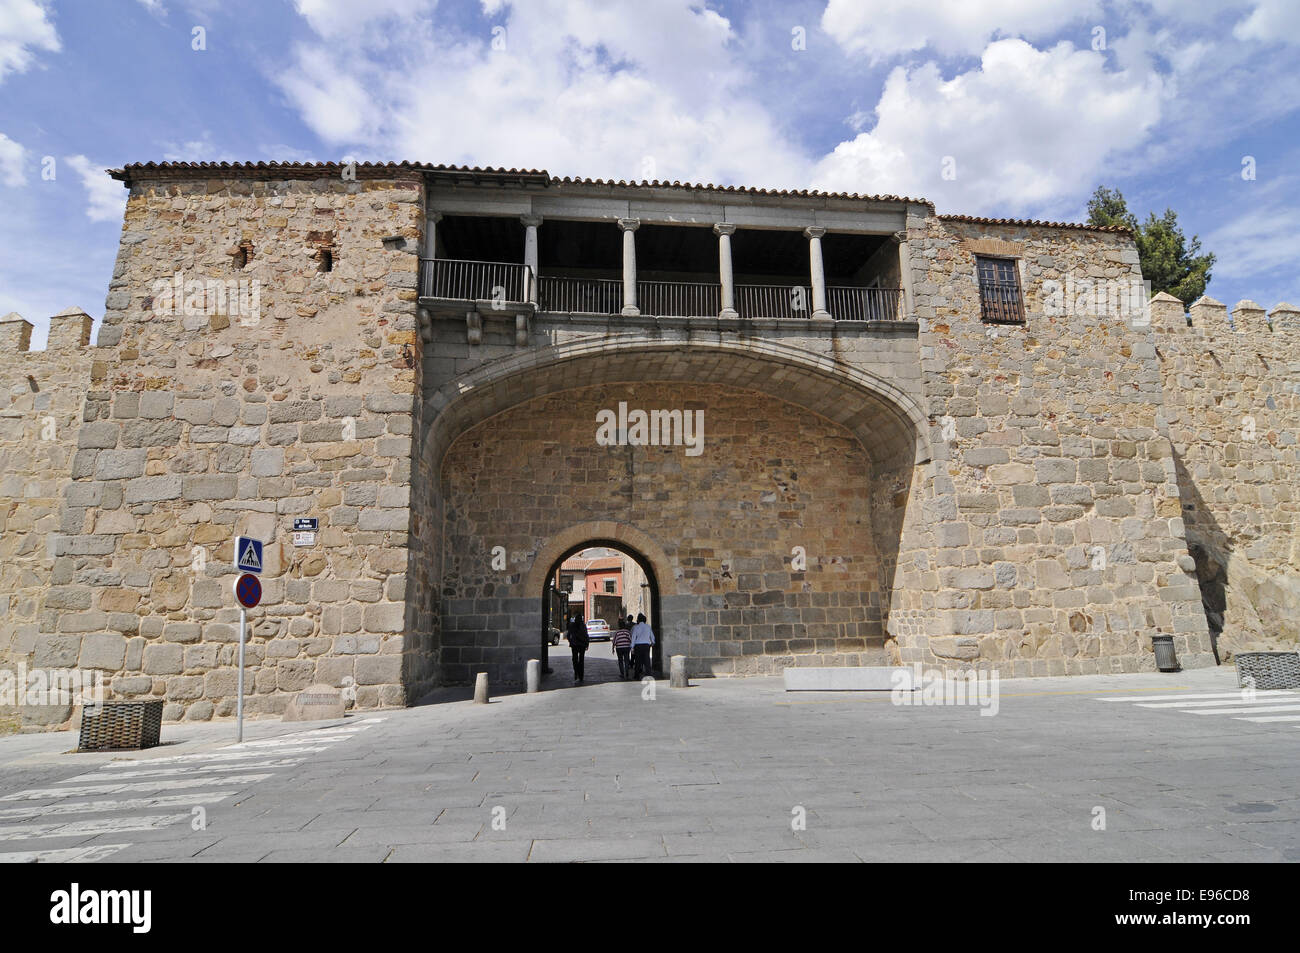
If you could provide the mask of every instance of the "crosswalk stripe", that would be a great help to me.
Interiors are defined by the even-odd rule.
[[[1256,722],[1288,722],[1295,721],[1300,722],[1300,715],[1276,715],[1272,716],[1248,717],[1243,716],[1236,719],[1237,720]]]
[[[172,790],[201,787],[217,787],[238,783],[253,783],[273,777],[268,773],[209,778],[187,779],[168,779],[160,781],[144,782],[112,783],[100,785],[87,785],[78,787],[34,789],[0,797],[0,801],[13,801],[124,793],[129,791]]]
[[[77,836],[81,837],[137,831],[155,830],[189,818],[188,813],[167,815],[149,815],[120,818],[101,818],[78,821],[41,824],[13,825],[0,828],[0,841]]]
[[[1265,704],[1279,701],[1300,703],[1300,697],[1279,699],[1274,697],[1246,697],[1238,696],[1233,699],[1222,699],[1215,701],[1201,701],[1138,703],[1135,707],[1150,708],[1173,708],[1188,709],[1221,707],[1236,704],[1252,705],[1257,704]]]
[[[1157,695],[1135,696],[1100,696],[1095,700],[1119,702],[1146,702],[1179,700],[1214,699],[1230,699],[1242,697],[1243,691],[1239,690],[1232,692],[1188,694],[1174,694],[1168,693]],[[1278,698],[1300,695],[1300,692],[1288,690],[1257,690],[1255,695],[1263,697]]]
[[[117,800],[74,801],[20,808],[11,808],[0,810],[0,820],[32,820],[43,817],[64,814],[87,814],[169,807],[188,807],[196,805],[206,806],[220,802],[238,792],[226,791],[213,793],[197,793]]]
[[[112,774],[113,780],[128,778],[140,778],[154,776],[164,777],[216,771],[230,771],[233,767],[227,763],[165,768],[143,768],[139,770],[117,771]],[[290,766],[303,763],[304,758],[285,758],[271,760],[242,763],[234,767],[240,770],[248,770]],[[93,777],[101,779],[105,777],[96,771],[66,779],[58,783],[69,783],[83,781]]]
[[[274,752],[252,751],[237,751],[231,752],[221,751],[154,758],[132,759],[109,762],[101,766],[99,770],[115,771],[160,765],[189,764],[199,762],[226,763],[267,757],[273,755],[279,757],[301,754],[305,755],[324,750],[329,745],[321,745],[283,748]],[[231,764],[232,769],[240,767],[236,764]]]
[[[92,863],[102,860],[131,845],[125,844],[104,844],[81,847],[9,852],[0,852],[0,863],[66,863],[70,862],[83,863]]]
[[[1250,714],[1262,712],[1300,711],[1300,704],[1296,705],[1270,706],[1266,707],[1222,708],[1210,710],[1189,710],[1187,713],[1201,715],[1228,714]]]

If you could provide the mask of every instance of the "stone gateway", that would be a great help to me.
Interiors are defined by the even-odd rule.
[[[96,343],[90,316],[74,308],[53,317],[47,351],[30,351],[31,324],[14,314],[0,320],[0,666],[101,671],[114,698],[165,699],[168,720],[233,715],[237,676],[236,536],[261,539],[262,604],[250,613],[248,712],[281,715],[294,696],[343,689],[359,709],[409,704],[443,683],[523,683],[529,658],[545,658],[547,589],[563,559],[591,544],[623,549],[650,579],[657,661],[682,655],[690,677],[778,674],[785,668],[896,664],[996,671],[1004,677],[1154,670],[1151,637],[1171,634],[1183,667],[1209,666],[1244,648],[1295,645],[1300,618],[1297,433],[1300,423],[1300,312],[1288,305],[1193,303],[1144,294],[1133,237],[1123,229],[941,215],[923,199],[554,178],[545,172],[416,165],[141,163],[110,172],[130,190],[121,242]],[[65,724],[73,706],[23,707],[28,724]]]

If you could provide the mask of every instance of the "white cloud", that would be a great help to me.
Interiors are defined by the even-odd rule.
[[[666,0],[653,6],[637,0],[537,0],[523,5],[484,0],[487,16],[501,16],[503,31],[456,35],[449,27],[436,32],[420,17],[421,5],[389,0],[379,7],[387,15],[352,33],[347,43],[314,43],[298,47],[292,64],[277,81],[310,127],[330,145],[342,151],[428,161],[548,168],[552,173],[620,178],[653,178],[793,186],[805,184],[809,162],[782,134],[774,116],[756,99],[747,67],[736,56],[729,21],[689,0]],[[341,3],[298,0],[299,8],[318,31],[340,30]]]
[[[23,73],[32,63],[36,50],[54,52],[60,50],[60,42],[53,23],[48,19],[49,11],[45,5],[37,0],[0,0],[0,81],[8,72]]]
[[[294,0],[294,5],[298,12],[321,37],[336,39],[357,34],[360,28],[373,21],[383,19],[408,19],[427,14],[436,6],[436,0],[367,0],[363,4],[352,0]]]
[[[1268,43],[1275,42],[1295,44],[1300,43],[1300,5],[1294,0],[1260,0],[1255,8],[1249,15],[1234,26],[1233,35],[1239,40],[1256,40]]]
[[[10,187],[16,187],[24,185],[26,180],[24,171],[26,150],[20,144],[0,133],[0,184]]]
[[[928,3],[865,3],[860,0],[829,0],[821,21],[822,28],[848,52],[865,55],[875,63],[927,48],[943,55],[977,55],[991,39],[1010,36],[1047,37],[1072,24],[1086,24],[1078,41],[1089,40],[1100,10],[1099,0],[934,0]]]
[[[1041,52],[1020,39],[996,40],[985,49],[980,66],[946,81],[932,62],[911,70],[898,66],[890,74],[877,107],[875,128],[837,146],[819,165],[813,184],[823,189],[920,195],[936,200],[941,211],[1010,213],[1050,206],[1091,187],[1111,156],[1139,146],[1160,117],[1161,83],[1157,75],[1107,71],[1102,55],[1063,43]]]
[[[120,182],[112,179],[104,172],[105,166],[93,163],[84,155],[67,156],[64,161],[80,178],[87,192],[88,200],[86,211],[87,217],[94,222],[106,222],[121,221],[126,203],[126,191]]]
[[[1215,252],[1217,261],[1213,271],[1214,278],[1241,281],[1271,277],[1270,273],[1287,275],[1291,288],[1284,293],[1295,294],[1295,263],[1300,260],[1300,232],[1295,227],[1296,218],[1300,215],[1300,175],[1282,175],[1268,181],[1245,182],[1234,176],[1230,187],[1239,191],[1240,197],[1236,204],[1238,214],[1202,238],[1203,248]]]

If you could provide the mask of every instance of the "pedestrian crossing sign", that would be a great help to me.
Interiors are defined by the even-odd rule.
[[[242,572],[261,574],[263,566],[263,542],[254,538],[242,536],[237,536],[235,541],[236,569]]]

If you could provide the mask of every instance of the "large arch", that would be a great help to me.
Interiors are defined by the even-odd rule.
[[[906,449],[913,463],[922,464],[933,458],[927,418],[917,399],[899,384],[863,366],[842,361],[781,341],[695,331],[590,335],[539,349],[529,349],[480,365],[426,394],[423,401],[424,465],[435,474],[446,448],[465,430],[521,401],[575,387],[575,380],[585,384],[627,381],[721,382],[758,391],[804,406],[854,432],[877,463]]]
[[[416,492],[442,493],[448,452],[461,436],[483,423],[506,427],[514,408],[594,385],[674,385],[720,386],[759,393],[782,405],[793,405],[845,430],[866,457],[841,480],[871,485],[872,496],[895,508],[871,531],[894,541],[871,556],[882,565],[879,594],[887,614],[902,532],[903,513],[921,464],[930,460],[927,420],[906,386],[916,382],[920,372],[899,371],[899,383],[880,376],[890,368],[883,359],[869,369],[779,341],[647,330],[563,341],[550,347],[508,352],[425,392],[418,461],[422,478]],[[538,596],[550,565],[568,548],[600,538],[646,555],[662,588],[667,624],[696,634],[701,594],[681,587],[682,564],[653,533],[631,521],[619,519],[571,520],[543,533],[522,534],[510,548],[509,574],[463,586],[455,565],[443,576],[444,555],[454,563],[464,556],[466,536],[453,534],[450,522],[468,490],[463,482],[428,508],[412,522],[423,527],[426,551],[440,571],[414,574],[427,578],[426,591],[440,591],[447,607],[433,606],[435,632],[431,640],[459,681],[468,675],[464,661],[517,681],[511,674],[536,649],[541,620]],[[836,652],[834,640],[807,638],[801,649],[821,658]],[[879,645],[868,652],[845,649],[843,665],[879,657]],[[504,508],[499,480],[478,484]],[[511,643],[507,646],[493,625],[509,627]],[[466,617],[489,627],[466,632]],[[435,525],[442,526],[447,515],[444,533],[428,533]],[[720,611],[722,595],[709,604]],[[694,668],[696,674],[718,673],[707,669]],[[514,660],[504,668],[491,661]],[[487,648],[469,644],[477,637]]]

